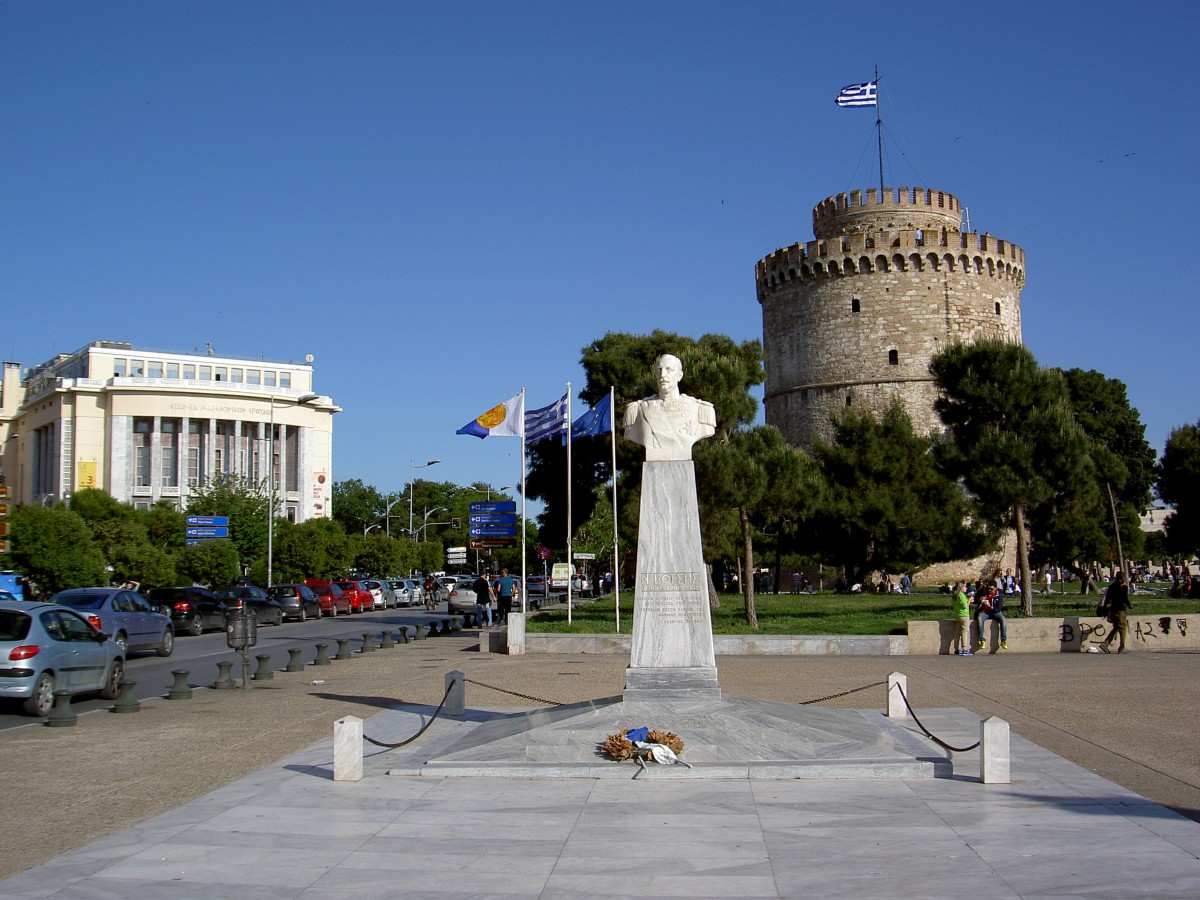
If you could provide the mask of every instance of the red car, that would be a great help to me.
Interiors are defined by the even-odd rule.
[[[350,614],[352,610],[351,600],[336,584],[328,581],[316,579],[306,579],[304,583],[317,594],[321,609],[322,615],[335,616],[339,614]]]
[[[361,581],[351,580],[334,582],[350,599],[352,612],[360,613],[374,609],[374,597],[369,590]]]

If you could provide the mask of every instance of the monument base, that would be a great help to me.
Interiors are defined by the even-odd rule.
[[[626,682],[622,697],[626,702],[640,701],[679,700],[721,700],[721,691],[715,666],[674,667],[639,667],[629,666],[626,670]]]

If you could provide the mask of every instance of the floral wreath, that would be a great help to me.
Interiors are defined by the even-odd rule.
[[[601,745],[602,752],[610,758],[618,762],[634,758],[642,765],[648,760],[664,764],[678,763],[691,768],[689,764],[678,758],[684,747],[684,741],[675,733],[641,727],[608,736]]]

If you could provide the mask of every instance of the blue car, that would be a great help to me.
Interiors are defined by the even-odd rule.
[[[0,601],[0,698],[22,701],[25,714],[36,716],[47,716],[53,706],[56,689],[79,693],[99,692],[107,699],[117,699],[124,676],[124,655],[119,645],[108,635],[97,630],[81,616],[62,605],[19,601]]]
[[[97,630],[109,634],[120,647],[124,658],[132,651],[152,651],[162,658],[172,655],[174,644],[174,630],[169,617],[156,611],[145,598],[131,590],[122,588],[92,587],[65,590],[54,595],[49,602],[69,607],[76,611]]]

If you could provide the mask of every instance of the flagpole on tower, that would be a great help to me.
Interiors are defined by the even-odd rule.
[[[522,497],[521,510],[521,578],[520,586],[521,610],[523,614],[527,613],[526,546],[526,472],[527,468],[526,459],[526,432],[524,418],[524,402],[525,388],[522,386],[521,393],[522,402],[521,431],[521,451],[520,456],[522,468],[521,483],[521,493]]]
[[[877,112],[877,119],[876,123],[880,186],[880,198],[881,202],[884,191],[884,168],[882,152],[882,126],[881,107],[878,101],[878,89],[879,75],[878,66],[875,67],[876,100],[875,105]]]
[[[615,407],[615,388],[610,385],[609,404],[610,432],[613,483],[612,495],[614,541],[613,559],[614,597],[616,633],[620,633],[619,585],[620,577],[620,559],[618,543],[617,483],[616,447],[615,436],[615,424],[613,420]]]
[[[571,384],[568,380],[566,384],[566,416],[565,420],[567,443],[567,480],[566,541],[568,572],[567,587],[567,620],[569,626],[572,621],[573,554],[572,517],[572,426],[573,420],[571,414]]]

